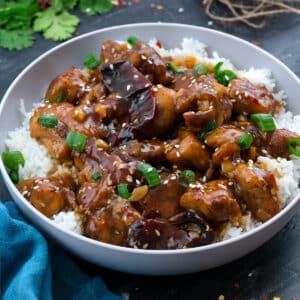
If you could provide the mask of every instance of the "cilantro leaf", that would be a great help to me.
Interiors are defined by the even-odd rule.
[[[50,1],[51,7],[53,7],[59,11],[63,10],[64,9],[73,9],[76,5],[78,0],[52,0]]]
[[[80,0],[79,5],[80,10],[84,13],[88,14],[89,15],[94,15],[98,13],[100,13],[100,14],[109,12],[113,7],[112,0]]]
[[[34,31],[38,32],[39,31],[43,32],[43,36],[47,39],[51,39],[55,41],[62,41],[71,37],[80,21],[78,17],[70,14],[66,10],[58,11],[55,7],[51,7],[46,10],[38,13],[36,15],[37,18],[35,20],[33,26]]]
[[[63,0],[63,7],[66,9],[72,9],[76,6],[77,2],[77,0]]]
[[[2,47],[11,50],[20,50],[26,48],[31,47],[34,41],[33,31],[32,30],[28,28],[29,29],[22,29],[8,30],[0,29],[0,47]]]

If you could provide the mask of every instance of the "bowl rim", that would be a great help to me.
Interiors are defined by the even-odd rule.
[[[77,240],[81,242],[90,244],[90,246],[103,247],[109,250],[140,255],[179,255],[197,252],[203,252],[211,250],[216,250],[223,247],[238,243],[257,234],[259,232],[265,230],[281,219],[284,215],[294,209],[296,212],[296,207],[300,202],[300,192],[276,215],[269,220],[245,233],[229,239],[198,247],[183,249],[162,250],[144,249],[138,249],[114,245],[95,240],[60,227],[50,219],[45,216],[31,205],[23,196],[11,181],[5,168],[2,159],[0,159],[0,169],[6,186],[11,194],[12,192],[30,211],[30,213],[37,215],[40,220],[55,231]],[[278,64],[288,73],[292,76],[296,83],[300,84],[300,80],[294,72],[287,67],[284,63],[268,52],[247,41],[233,35],[209,28],[194,25],[162,22],[145,22],[143,23],[133,23],[107,27],[100,29],[94,30],[73,38],[50,49],[36,58],[26,67],[22,71],[13,81],[8,88],[5,93],[0,104],[0,118],[1,118],[5,104],[11,92],[20,79],[32,68],[47,56],[68,45],[87,38],[91,36],[100,34],[107,31],[112,31],[120,29],[129,29],[137,27],[178,27],[197,30],[222,36],[229,40],[233,40],[251,48],[251,49],[267,56]]]

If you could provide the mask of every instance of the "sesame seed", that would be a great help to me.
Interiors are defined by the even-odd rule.
[[[126,89],[128,92],[131,88],[131,85],[127,85]]]
[[[141,55],[141,57],[143,60],[147,60],[147,57],[145,55]]]
[[[143,245],[143,249],[147,249],[148,247],[148,243],[146,243]]]
[[[155,228],[155,233],[159,238],[160,235],[160,231],[156,229]]]
[[[133,182],[133,177],[131,175],[127,175],[126,178],[127,181],[129,182]]]
[[[146,61],[150,64],[153,64],[153,62],[149,59]]]
[[[114,70],[114,68],[113,64],[110,64],[109,67],[111,70]]]
[[[180,157],[180,153],[178,152],[176,152],[176,157]]]
[[[136,73],[135,75],[134,73],[133,78],[138,79],[139,77]]]

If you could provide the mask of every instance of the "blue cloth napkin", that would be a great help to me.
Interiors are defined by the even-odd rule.
[[[0,235],[0,263],[1,273],[0,280],[1,290],[0,299],[7,300],[17,299],[28,300],[42,300],[63,299],[80,300],[84,299],[93,300],[118,300],[122,298],[110,292],[106,287],[100,277],[90,277],[83,273],[77,265],[73,258],[53,242],[48,245],[47,242],[40,232],[29,224],[22,216],[12,201],[2,203],[0,200],[0,220],[1,224]]]

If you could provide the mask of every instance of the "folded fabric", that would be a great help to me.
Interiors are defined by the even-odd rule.
[[[40,232],[28,223],[22,216],[12,201],[2,203],[0,200],[0,218],[1,222],[0,241],[0,265],[1,271],[0,278],[1,290],[0,299],[7,300],[17,299],[28,300],[34,300],[69,299],[74,300],[88,299],[117,300],[122,298],[110,292],[106,287],[100,277],[90,277],[80,270],[73,258],[57,245],[53,242],[47,242]]]

